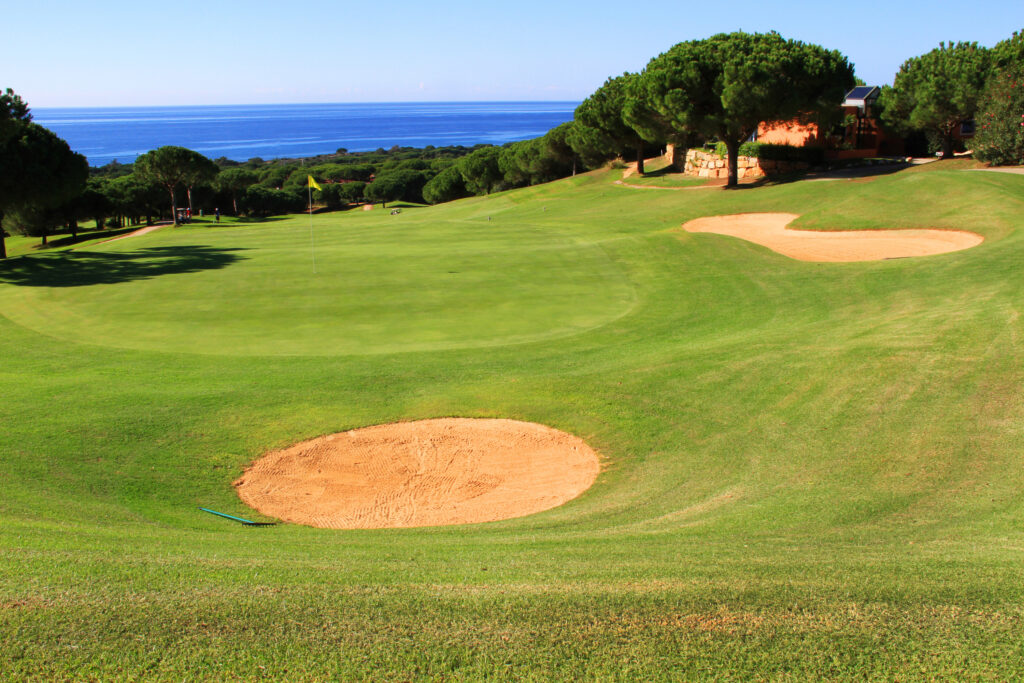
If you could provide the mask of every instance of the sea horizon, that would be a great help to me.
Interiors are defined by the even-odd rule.
[[[472,100],[389,100],[349,102],[329,101],[292,102],[270,103],[244,102],[211,104],[167,104],[123,105],[70,105],[29,107],[33,113],[40,110],[78,110],[101,109],[192,108],[241,107],[278,107],[337,105],[351,106],[381,105],[455,104],[565,104],[570,103],[579,104],[581,100],[547,100],[537,99],[525,100],[503,99],[474,99]]]
[[[561,100],[481,100],[477,101],[159,105],[80,107],[33,107],[34,120],[67,140],[72,149],[86,156],[91,166],[101,166],[114,160],[127,164],[147,151],[167,144],[187,147],[210,157],[243,161],[256,157],[265,159],[309,157],[333,153],[342,148],[354,152],[403,147],[498,144],[533,138],[572,118],[577,102]]]

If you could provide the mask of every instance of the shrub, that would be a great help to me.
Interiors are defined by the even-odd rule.
[[[1024,164],[1024,67],[1019,66],[997,73],[991,80],[982,99],[976,121],[977,131],[973,142],[974,154],[977,159],[996,165],[1011,165]]]
[[[740,145],[738,153],[741,156],[756,158],[767,160],[805,163],[813,166],[822,164],[824,160],[824,149],[816,147],[801,147],[788,145],[754,142],[746,142]],[[720,157],[725,158],[727,154],[726,145],[722,142],[717,142],[714,152]]]

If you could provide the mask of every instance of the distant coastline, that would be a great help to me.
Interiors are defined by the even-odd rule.
[[[308,157],[332,153],[341,147],[350,151],[371,151],[379,148],[490,144],[499,144],[538,137],[559,124],[572,119],[577,102],[442,102],[169,106],[78,108],[33,108],[34,120],[66,139],[74,150],[86,156],[92,166],[101,166],[114,160],[129,164],[139,155],[162,145],[177,145],[191,148],[211,158],[225,157],[234,160]]]

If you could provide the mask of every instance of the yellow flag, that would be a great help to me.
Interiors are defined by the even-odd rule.
[[[313,188],[318,190],[322,190],[321,186],[315,181],[311,175],[308,175],[308,187]]]

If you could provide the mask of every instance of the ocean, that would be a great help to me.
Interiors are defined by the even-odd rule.
[[[222,157],[242,161],[254,158],[305,157],[331,153],[342,147],[350,151],[367,151],[399,145],[412,147],[506,143],[541,136],[553,127],[572,119],[577,102],[444,102],[426,103],[297,104],[87,108],[32,108],[33,120],[68,141],[72,149],[86,156],[91,166],[101,166],[113,160],[128,164],[145,152],[167,144],[190,148],[212,159]]]

